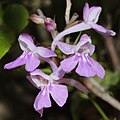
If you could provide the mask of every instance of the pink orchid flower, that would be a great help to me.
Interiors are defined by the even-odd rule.
[[[63,37],[66,35],[68,35],[68,34],[82,31],[87,30],[92,28],[98,32],[105,35],[109,35],[114,36],[116,33],[114,31],[105,29],[103,26],[97,24],[99,18],[100,12],[101,14],[102,8],[100,7],[94,6],[89,8],[89,4],[87,3],[86,2],[83,10],[83,20],[82,22],[71,27],[63,31],[56,36],[51,46],[51,49],[54,50],[55,50],[55,49],[57,42],[58,41]]]
[[[62,52],[68,55],[70,55],[70,56],[62,61],[61,60],[61,65],[60,65],[62,69],[66,72],[70,72],[71,71],[77,66],[76,71],[80,76],[91,77],[96,75],[100,78],[103,78],[105,74],[105,72],[102,66],[97,62],[90,57],[93,53],[95,49],[95,46],[91,44],[91,40],[89,36],[85,34],[81,36],[80,40],[77,45],[70,45],[66,43],[60,42],[62,41],[58,41],[57,46],[58,44],[58,46]]]
[[[44,73],[40,70],[37,69],[29,74],[32,76],[30,76],[30,80],[33,84],[34,85],[38,88],[42,90],[38,93],[38,94],[34,102],[34,107],[36,111],[40,113],[41,117],[43,114],[43,110],[44,108],[48,108],[51,107],[51,103],[50,96],[51,95],[55,102],[61,107],[65,104],[68,96],[68,90],[66,86],[65,85],[61,85],[56,82],[58,80],[63,78],[61,77],[63,77],[65,73],[61,68],[57,68],[54,72],[49,75],[48,75]]]
[[[52,51],[44,47],[36,47],[31,36],[29,34],[25,33],[24,33],[20,35],[18,39],[20,47],[23,51],[22,55],[19,56],[21,57],[19,57],[14,61],[9,63],[4,66],[5,69],[10,69],[15,68],[17,67],[25,64],[25,69],[28,71],[32,71],[36,69],[39,65],[40,63],[40,59],[47,59],[45,60],[50,61],[48,60],[51,56],[52,57],[57,55]]]

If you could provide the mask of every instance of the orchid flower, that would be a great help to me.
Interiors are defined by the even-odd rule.
[[[62,79],[63,75],[64,77],[65,72],[59,67],[60,68],[57,68],[54,72],[49,75],[48,75],[44,73],[40,70],[37,69],[29,74],[32,76],[30,76],[30,80],[33,84],[34,85],[39,89],[41,89],[41,90],[38,94],[34,102],[34,106],[35,110],[41,114],[42,117],[43,111],[44,108],[48,108],[51,107],[51,103],[50,96],[51,95],[55,102],[61,107],[65,104],[68,96],[68,90],[66,86],[65,85],[61,85],[56,82],[57,80]]]
[[[80,40],[76,46],[74,45],[70,45],[66,43],[64,43],[60,41],[59,40],[57,44],[61,51],[67,55],[71,55],[70,56],[62,61],[61,60],[61,65],[60,65],[65,72],[69,72],[72,71],[77,65],[76,71],[80,76],[91,77],[96,75],[100,78],[103,78],[105,74],[105,72],[102,66],[97,62],[90,57],[93,53],[95,49],[95,46],[91,44],[91,40],[89,36],[85,34],[83,35],[82,35]]]
[[[89,8],[89,4],[87,3],[86,2],[83,10],[83,20],[82,22],[71,27],[63,31],[56,36],[51,46],[51,49],[54,50],[55,50],[55,49],[57,42],[58,41],[63,37],[66,35],[68,35],[68,34],[77,32],[87,30],[92,28],[98,32],[105,35],[109,35],[114,36],[116,33],[114,31],[105,29],[103,26],[97,24],[100,14],[102,10],[102,8],[97,6],[94,6]]]
[[[17,67],[25,64],[25,69],[28,71],[32,71],[36,69],[39,65],[40,63],[40,59],[46,59],[48,61],[49,58],[57,55],[52,51],[46,48],[42,47],[36,47],[34,44],[33,40],[29,34],[25,33],[24,33],[20,35],[18,39],[20,47],[23,51],[22,55],[19,56],[21,57],[19,57],[14,61],[9,63],[4,66],[5,69],[10,69],[15,68]]]

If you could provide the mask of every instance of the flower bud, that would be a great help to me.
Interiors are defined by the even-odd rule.
[[[55,21],[50,18],[46,18],[44,21],[45,28],[49,31],[52,31],[56,29],[56,25]]]

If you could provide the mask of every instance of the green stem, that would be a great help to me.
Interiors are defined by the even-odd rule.
[[[75,46],[77,44],[81,34],[81,32],[80,32],[75,41],[74,44]]]
[[[116,116],[114,119],[115,120],[117,120]]]
[[[90,100],[93,104],[99,113],[100,113],[104,120],[110,120],[102,109],[98,104],[93,98],[89,97]]]

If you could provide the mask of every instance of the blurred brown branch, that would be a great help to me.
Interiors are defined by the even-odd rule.
[[[104,37],[105,41],[104,39],[105,45],[106,47],[110,56],[112,63],[112,65],[115,71],[120,71],[120,65],[119,58],[116,52],[115,45],[114,47],[113,40],[115,40],[111,37]]]
[[[112,62],[112,65],[115,71],[120,71],[120,64],[119,57],[117,53],[116,49],[113,43],[114,40],[115,42],[115,38],[111,37],[104,36],[104,42],[107,49]],[[106,27],[107,29],[111,29],[111,25],[112,27],[111,23],[112,25],[111,17],[108,13],[107,18],[107,23]]]
[[[110,96],[108,92],[106,92],[104,88],[97,83],[93,78],[85,78],[83,81],[84,85],[94,94],[100,98],[108,103],[115,108],[120,111],[120,102],[115,99],[114,97]]]
[[[120,111],[120,102],[113,97],[111,96],[110,95],[106,90],[105,92],[105,89],[100,85],[92,78],[85,78],[83,81],[82,79],[83,83],[83,84],[78,81],[75,80],[70,78],[62,78],[62,79],[58,81],[58,83],[67,84],[68,84],[85,93],[86,94],[90,93],[91,92],[95,95],[103,100],[115,108]]]

